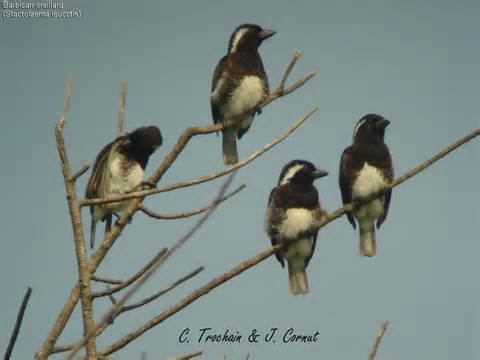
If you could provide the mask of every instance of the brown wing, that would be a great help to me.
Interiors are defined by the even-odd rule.
[[[277,188],[273,188],[270,193],[269,196],[268,204],[267,208],[269,213],[267,220],[268,221],[267,226],[267,232],[271,240],[272,247],[279,244],[279,243],[276,237],[277,236],[277,232],[275,224],[279,224],[283,219],[280,212],[276,209],[279,209],[273,204],[275,195],[275,192]],[[280,263],[283,268],[285,266],[283,258],[278,251],[275,254],[276,258]]]
[[[354,176],[354,168],[351,163],[352,161],[352,147],[350,146],[343,151],[340,162],[339,175],[339,185],[341,192],[343,204],[345,205],[352,202],[352,187]],[[356,229],[356,224],[352,215],[349,211],[346,215],[349,222],[350,222],[354,229]]]
[[[85,195],[87,199],[93,199],[99,197],[99,190],[103,182],[104,174],[107,167],[108,158],[112,147],[114,143],[113,141],[105,146],[98,154],[95,160],[94,166],[86,188],[86,193]]]
[[[116,139],[112,142],[104,146],[97,156],[93,168],[92,173],[88,181],[86,189],[85,197],[88,199],[92,199],[104,197],[107,184],[106,184],[108,172],[110,154],[117,149],[123,143],[127,140],[127,136],[121,136]],[[90,209],[92,214],[94,209],[94,208],[93,205]]]
[[[383,170],[384,169],[382,173],[389,183],[393,182],[394,176],[394,172],[393,165],[390,153],[387,146],[385,145],[386,150],[386,154],[385,158],[380,166]],[[384,212],[377,220],[376,226],[378,230],[386,219],[388,212],[391,199],[392,189],[385,192],[384,199],[383,208],[384,206]]]
[[[219,62],[216,67],[214,71],[211,88],[211,94],[215,90],[227,66],[227,58],[225,55]],[[220,95],[216,99],[210,98],[211,102],[211,107],[213,122],[216,124],[223,121],[221,116],[220,109],[221,104],[218,102],[218,98],[222,98],[224,96]],[[220,89],[219,92],[222,95],[224,90]],[[222,88],[225,88],[225,82],[222,86]]]
[[[316,230],[311,233],[313,237],[313,241],[311,254],[310,255],[305,261],[305,267],[307,267],[315,251],[316,243],[318,234],[318,230]],[[318,207],[316,210],[315,218],[319,220],[320,221],[323,217],[327,215],[326,211],[322,209],[320,203],[318,203]]]

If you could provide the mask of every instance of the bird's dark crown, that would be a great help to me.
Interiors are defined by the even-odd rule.
[[[254,24],[250,24],[246,23],[248,24],[243,24],[237,27],[232,34],[229,43],[228,49],[228,53],[240,51],[256,51],[262,42],[266,39],[270,37],[275,34],[275,31],[269,30],[264,29],[258,25]]]
[[[163,139],[161,133],[158,127],[154,126],[147,126],[138,128],[126,136],[130,139],[131,147],[136,149],[140,151],[143,151],[149,154],[153,153],[158,147],[162,145]]]
[[[327,172],[316,168],[314,164],[308,161],[296,159],[291,161],[283,167],[279,178],[278,185],[281,185],[289,183],[302,184],[312,184],[315,179],[328,175]]]
[[[354,143],[365,140],[370,141],[379,141],[383,142],[384,137],[385,133],[385,129],[390,123],[390,121],[385,119],[383,116],[376,114],[371,113],[366,115],[359,120],[356,125],[354,129],[353,138]]]

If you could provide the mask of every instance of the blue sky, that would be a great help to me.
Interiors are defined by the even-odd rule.
[[[82,9],[81,19],[5,19],[0,22],[2,40],[0,106],[4,129],[0,146],[3,247],[0,257],[0,282],[4,290],[0,300],[0,349],[5,348],[22,295],[29,284],[34,290],[13,358],[30,359],[44,340],[77,277],[71,232],[53,130],[61,111],[67,72],[75,76],[71,112],[64,132],[71,163],[75,169],[91,159],[115,134],[120,80],[128,80],[126,127],[130,130],[146,124],[157,124],[164,134],[164,144],[151,159],[146,173],[151,173],[187,126],[211,124],[209,93],[212,73],[218,59],[225,54],[230,33],[239,23],[252,22],[277,30],[277,34],[262,45],[260,52],[272,87],[276,86],[295,49],[301,49],[302,56],[291,75],[291,81],[314,69],[317,77],[296,92],[268,106],[239,144],[239,158],[244,158],[280,134],[313,105],[320,110],[290,138],[238,173],[234,185],[246,183],[248,188],[222,206],[181,251],[171,258],[134,299],[146,297],[202,264],[206,270],[186,284],[139,311],[122,315],[98,341],[100,349],[137,327],[215,276],[270,246],[263,227],[266,201],[283,165],[294,158],[307,159],[331,173],[316,183],[324,207],[331,211],[342,205],[337,183],[339,155],[349,145],[354,123],[367,112],[378,112],[392,121],[385,136],[394,160],[395,172],[399,176],[443,147],[480,126],[478,100],[480,50],[478,46],[480,6],[476,1],[289,1],[145,1],[140,4],[120,0],[95,2],[64,1],[65,9]],[[343,218],[321,230],[314,257],[308,269],[311,293],[304,297],[289,296],[287,274],[273,257],[217,289],[117,353],[115,359],[139,359],[142,351],[161,359],[202,348],[206,359],[219,359],[225,353],[228,359],[289,359],[295,356],[305,359],[365,359],[377,329],[384,318],[392,322],[376,358],[394,360],[409,357],[429,359],[480,358],[480,287],[477,280],[480,218],[478,185],[480,153],[477,139],[394,191],[389,216],[377,235],[378,255],[371,259],[358,256],[358,235]],[[157,221],[138,214],[97,271],[99,275],[126,279],[164,246],[169,246],[197,220]],[[233,344],[179,343],[178,336],[188,326],[194,335],[206,326],[221,334],[227,329],[246,338],[253,328],[263,333],[275,326],[282,333],[292,327],[299,333],[321,333],[315,344],[249,343]],[[213,135],[195,138],[162,180],[163,184],[201,176],[223,168],[220,137]],[[198,208],[214,198],[221,180],[151,197],[145,204],[164,213]],[[58,345],[77,340],[81,333],[81,315],[77,310]],[[95,319],[99,319],[110,304],[102,300],[95,302]],[[78,182],[78,194],[83,194],[87,175]],[[89,223],[88,211],[84,210],[84,225]]]

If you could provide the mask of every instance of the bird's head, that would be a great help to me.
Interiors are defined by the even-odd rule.
[[[363,139],[369,140],[379,140],[383,141],[385,133],[385,129],[391,122],[382,116],[377,114],[367,114],[358,121],[354,129],[353,136],[353,142]]]
[[[228,53],[231,53],[239,51],[256,51],[263,41],[272,36],[276,33],[275,31],[261,28],[260,26],[253,24],[242,24],[235,29],[231,36],[229,43]]]
[[[289,183],[302,184],[312,184],[314,180],[328,175],[328,172],[317,168],[310,162],[303,160],[293,160],[284,166],[282,170],[279,178],[278,185],[284,185]]]
[[[154,126],[139,127],[128,135],[132,147],[146,153],[150,155],[162,144],[163,140],[161,133],[158,127]]]

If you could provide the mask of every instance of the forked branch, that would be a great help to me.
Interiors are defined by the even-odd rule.
[[[90,341],[89,339],[96,336],[98,331],[104,327],[106,323],[110,323],[116,317],[123,306],[133,294],[139,290],[143,285],[158,269],[165,261],[183,246],[203,225],[205,223],[216,208],[217,207],[212,207],[203,215],[185,235],[179,238],[165,255],[160,258],[152,268],[137,281],[107,313],[99,323],[94,328],[91,333],[87,333],[82,341],[68,354],[67,359],[73,359],[79,349]],[[217,200],[224,196],[234,177],[235,173],[232,173],[227,179],[221,187],[218,194],[214,200]],[[187,276],[188,280],[191,277]],[[199,272],[198,270],[195,274]]]
[[[155,256],[136,273],[128,279],[122,282],[117,286],[103,291],[93,292],[92,295],[93,298],[108,296],[113,294],[129,286],[133,283],[139,279],[148,271],[167,253],[168,249],[163,247]]]

